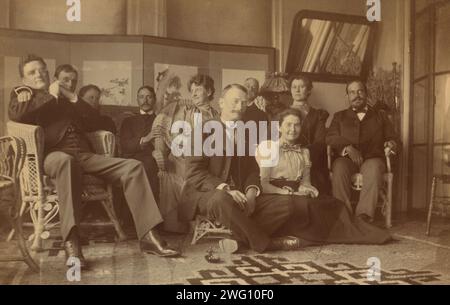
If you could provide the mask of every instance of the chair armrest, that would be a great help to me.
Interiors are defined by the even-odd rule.
[[[327,145],[327,164],[329,172],[331,172],[332,164],[332,157],[333,153],[332,149],[330,145]]]
[[[391,156],[396,154],[395,152],[387,147],[383,150],[385,151],[386,165],[387,169],[387,173],[391,173],[392,171],[391,160]]]
[[[22,198],[25,200],[34,197],[40,198],[43,194],[43,170],[44,148],[44,132],[43,128],[39,126],[20,123],[9,121],[7,124],[7,133],[11,136],[23,139],[26,151],[25,159],[23,169],[20,175],[20,181]]]
[[[19,175],[23,167],[26,153],[26,148],[24,140],[20,138],[9,136],[2,136],[0,139],[0,178],[6,179],[11,181],[17,184]]]
[[[19,123],[12,121],[7,121],[7,133],[11,136],[20,138],[24,140],[26,146],[27,154],[32,154],[36,156],[41,164],[43,160],[44,146],[44,132],[42,127],[34,125]]]
[[[115,156],[114,155],[115,149],[115,136],[112,132],[102,130],[93,132],[87,134],[87,136],[94,149],[95,153],[106,156],[111,157]]]

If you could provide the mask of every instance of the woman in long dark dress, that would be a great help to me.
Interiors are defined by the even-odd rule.
[[[260,167],[261,184],[263,189],[263,193],[272,194],[278,194],[278,196],[290,196],[292,200],[293,212],[292,219],[280,230],[279,235],[292,235],[298,237],[304,245],[310,245],[332,243],[382,244],[392,239],[388,231],[369,224],[358,218],[353,219],[343,202],[327,195],[319,194],[318,190],[311,184],[310,175],[311,162],[308,149],[302,147],[297,140],[301,132],[301,115],[299,111],[294,109],[287,109],[279,114],[280,134],[279,141],[268,141],[260,143],[256,155],[256,159]],[[267,154],[269,147],[271,152],[278,151],[278,155]]]

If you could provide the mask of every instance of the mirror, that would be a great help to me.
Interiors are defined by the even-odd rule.
[[[375,23],[369,23],[365,17],[303,10],[296,14],[293,25],[290,44],[286,66],[286,72],[290,74],[296,74],[300,73],[308,75],[313,80],[329,82],[344,82],[356,78],[366,79],[370,69],[372,53],[374,46]]]

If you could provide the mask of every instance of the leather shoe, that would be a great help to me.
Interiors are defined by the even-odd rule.
[[[237,241],[232,239],[223,239],[219,241],[219,246],[222,252],[229,254],[231,254],[237,252],[239,249],[239,245]]]
[[[79,237],[76,233],[74,235],[74,233],[70,235],[70,237],[64,242],[64,246],[66,261],[66,265],[67,263],[69,258],[72,257],[77,258],[80,262],[80,268],[83,269],[88,269],[89,267],[88,263],[83,255]],[[70,267],[70,265],[67,266]]]
[[[162,257],[173,257],[181,255],[178,251],[168,248],[160,238],[156,231],[150,230],[144,237],[140,242],[141,251],[152,254]]]
[[[288,236],[284,237],[280,237],[272,239],[269,245],[268,250],[283,250],[285,251],[296,250],[300,249],[301,245],[300,244],[300,240],[296,237],[291,236]]]
[[[361,214],[357,216],[358,218],[359,219],[367,223],[373,223],[373,219],[369,216],[366,214]]]

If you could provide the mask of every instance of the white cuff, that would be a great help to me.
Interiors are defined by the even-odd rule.
[[[229,190],[230,188],[228,184],[226,183],[223,183],[219,184],[216,188],[216,189],[221,190]]]
[[[342,155],[343,157],[347,155],[348,155],[347,148],[346,146],[342,151],[341,153],[341,157]]]
[[[257,191],[256,197],[258,197],[259,196],[261,192],[259,187],[256,185],[250,185],[245,189],[245,193],[247,193],[247,191],[251,188],[255,188]]]
[[[21,86],[14,89],[14,90],[17,95],[20,95],[18,94],[22,91],[27,91],[32,95],[33,93],[31,89],[29,87],[25,86]]]

